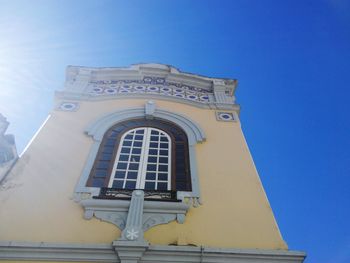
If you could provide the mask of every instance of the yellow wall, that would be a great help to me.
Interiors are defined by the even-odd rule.
[[[96,243],[109,243],[118,238],[120,233],[116,226],[96,219],[87,220],[83,219],[83,208],[72,200],[74,188],[82,172],[84,164],[93,142],[92,138],[84,134],[84,130],[89,124],[105,114],[126,108],[143,107],[147,100],[143,99],[125,99],[121,100],[112,100],[80,102],[78,112],[53,111],[51,117],[12,171],[0,192],[0,240]],[[197,208],[190,208],[184,224],[171,223],[154,227],[145,233],[145,238],[152,244],[169,244],[173,243],[202,245],[213,247],[287,249],[286,244],[282,239],[255,168],[238,122],[221,122],[216,120],[214,111],[168,101],[154,100],[159,108],[182,114],[197,122],[205,132],[207,141],[196,146],[196,153],[201,194],[203,205]]]

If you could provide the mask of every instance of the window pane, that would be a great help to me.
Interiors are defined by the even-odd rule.
[[[150,143],[150,148],[158,148],[158,143]]]
[[[158,154],[162,155],[166,155],[167,157],[168,153],[168,150],[160,150],[160,153]]]
[[[141,149],[139,148],[135,148],[132,150],[132,154],[141,154]]]
[[[169,148],[168,147],[168,143],[160,143],[160,148],[165,149]]]
[[[137,179],[138,172],[137,174],[137,172],[133,172],[129,171],[127,177],[129,179]]]
[[[167,190],[167,183],[159,182],[157,185],[157,190]]]
[[[156,165],[150,164],[148,164],[147,167],[147,171],[156,171]]]
[[[139,164],[137,163],[130,163],[129,166],[129,170],[138,170]]]
[[[127,163],[120,163],[122,162],[118,163],[117,168],[118,169],[125,170],[127,167]]]
[[[156,176],[156,173],[151,173],[147,172],[146,175],[146,180],[155,180]]]
[[[119,161],[128,161],[129,156],[127,155],[121,155],[120,154]]]
[[[144,130],[142,129],[143,130],[138,130],[137,129],[136,134],[144,134]]]
[[[168,179],[168,174],[166,173],[159,173],[158,176],[158,180],[165,181],[169,180]]]
[[[154,130],[152,130],[151,133],[151,135],[159,135],[159,132]]]
[[[158,142],[158,138],[160,137],[157,136],[151,136],[151,141],[156,142]]]
[[[154,149],[150,149],[149,151],[149,155],[157,155],[158,154],[158,150]]]
[[[119,188],[119,189],[123,188],[123,181],[121,180],[114,180],[112,187],[115,188]]]
[[[134,147],[142,147],[142,141],[135,141],[133,144]]]
[[[168,142],[168,138],[163,136],[162,136],[160,140],[163,142]]]
[[[159,159],[159,163],[168,163],[168,158],[166,157],[160,157]]]
[[[168,166],[166,165],[159,165],[158,168],[159,171],[164,171],[164,172],[168,171]]]
[[[126,181],[125,188],[126,189],[135,189],[136,187],[136,181]]]
[[[154,190],[155,188],[155,183],[153,182],[146,182],[145,185],[145,190]]]
[[[125,139],[130,140],[134,139],[133,138],[133,135],[129,134],[126,136],[125,135]]]
[[[148,159],[148,162],[151,163],[157,163],[157,157],[151,157],[151,155]]]
[[[130,153],[130,148],[129,147],[125,148],[127,147],[123,147],[121,151],[121,153],[125,153],[126,154]]]
[[[124,141],[123,144],[123,146],[131,146],[132,142],[130,141]]]
[[[143,136],[141,135],[136,135],[135,138],[135,140],[139,140],[142,141],[143,140]]]
[[[115,176],[117,178],[125,178],[125,171],[116,171]]]
[[[134,162],[139,162],[140,160],[140,155],[132,155],[131,158],[131,160],[129,161]]]

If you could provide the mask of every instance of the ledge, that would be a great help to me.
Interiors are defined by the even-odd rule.
[[[189,263],[200,262],[211,262],[230,263],[234,262],[245,263],[273,263],[277,262],[282,263],[302,263],[306,256],[305,252],[282,250],[239,249],[230,249],[203,247],[179,246],[167,246],[151,245],[146,247],[146,250],[141,259],[141,262],[151,262],[155,263],[168,262],[185,262]],[[33,261],[54,261],[65,262],[69,261],[80,262],[120,262],[117,254],[120,249],[125,249],[128,245],[124,244],[123,248],[119,248],[117,243],[109,244],[82,244],[72,243],[20,242],[0,241],[0,260]],[[133,242],[130,242],[129,248],[132,249],[134,246]]]

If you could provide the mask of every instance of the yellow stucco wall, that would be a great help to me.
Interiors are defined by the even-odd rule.
[[[143,107],[147,100],[143,99],[124,99],[122,100],[112,100],[79,102],[79,111],[73,112],[53,111],[50,118],[11,172],[6,183],[2,187],[0,193],[0,240],[93,243],[109,243],[118,238],[121,232],[114,225],[94,219],[88,220],[83,219],[83,208],[72,200],[74,189],[82,170],[93,142],[92,138],[84,134],[84,130],[89,124],[105,114],[126,108]],[[239,122],[221,122],[216,120],[215,111],[167,101],[154,100],[159,108],[182,114],[197,122],[205,132],[207,141],[196,146],[196,154],[201,194],[203,205],[189,210],[184,224],[171,223],[154,227],[145,233],[145,238],[152,244],[169,244],[173,243],[201,245],[215,247],[240,248],[287,249],[287,247],[280,234],[242,133]]]

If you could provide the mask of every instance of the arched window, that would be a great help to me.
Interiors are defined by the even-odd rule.
[[[148,127],[142,127],[130,130],[122,135],[110,178],[108,188],[129,189],[162,190],[171,190],[171,137],[165,132],[156,128]]]
[[[192,191],[191,182],[188,141],[186,133],[179,127],[173,123],[162,120],[135,119],[118,123],[110,128],[105,134],[102,141],[87,183],[87,187],[97,187],[133,190],[134,189],[141,189],[153,191]]]

